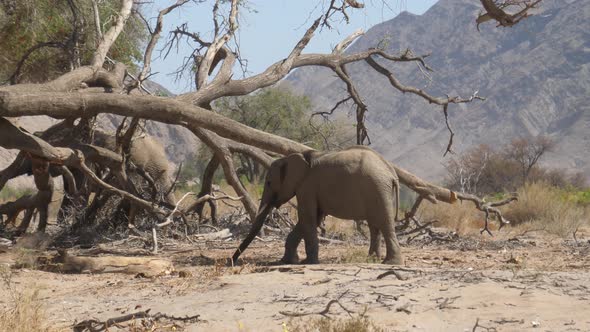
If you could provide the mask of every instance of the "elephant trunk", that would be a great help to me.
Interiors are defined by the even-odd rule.
[[[260,231],[268,214],[273,207],[274,206],[271,204],[260,205],[257,215],[250,231],[246,238],[242,242],[232,257],[233,265],[237,264],[237,261],[242,252],[246,251],[245,250]]]

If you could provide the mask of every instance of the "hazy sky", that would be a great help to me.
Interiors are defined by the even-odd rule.
[[[241,12],[238,38],[242,57],[248,60],[249,75],[260,72],[276,61],[285,58],[313,21],[324,12],[329,1],[309,0],[250,0],[248,3],[251,10]],[[360,10],[350,10],[350,23],[334,22],[332,30],[325,29],[317,33],[303,53],[322,52],[330,52],[332,47],[344,38],[359,28],[367,30],[374,25],[393,18],[404,10],[420,15],[434,4],[437,0],[364,0],[366,7]],[[192,32],[200,32],[203,39],[210,40],[213,28],[211,11],[213,1],[200,4],[188,4],[166,16],[164,29],[158,50],[162,48],[170,30],[187,22]],[[181,64],[184,58],[190,54],[191,49],[184,42],[177,52],[175,48],[165,60],[159,57],[160,52],[154,52],[155,57],[151,72],[159,72],[153,79],[175,93],[186,92],[193,88],[188,80],[175,81],[175,76],[171,75]],[[156,0],[148,9],[152,17],[156,17],[159,10],[168,6],[177,0]]]

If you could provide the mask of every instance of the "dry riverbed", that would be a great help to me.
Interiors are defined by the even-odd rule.
[[[3,279],[6,285],[0,289],[0,309],[7,310],[13,305],[14,294],[34,289],[39,291],[38,299],[50,327],[56,330],[72,330],[73,324],[92,319],[99,321],[145,311],[166,314],[155,324],[162,330],[211,331],[282,331],[303,330],[317,318],[348,319],[365,315],[374,325],[386,331],[590,331],[590,244],[589,240],[567,241],[542,234],[528,234],[514,239],[493,239],[477,235],[437,244],[404,246],[406,266],[395,269],[384,265],[366,262],[367,245],[335,243],[320,245],[320,258],[324,264],[311,266],[296,265],[286,266],[272,265],[282,254],[283,239],[277,238],[267,242],[256,241],[244,256],[246,265],[226,268],[225,259],[231,255],[238,241],[217,241],[195,244],[169,244],[156,258],[173,261],[174,270],[156,277],[115,272],[68,274],[26,269],[4,268]],[[10,265],[17,259],[13,249],[0,254],[0,264]],[[139,319],[118,324],[124,331],[142,325]],[[198,318],[180,320],[175,318],[197,315]]]

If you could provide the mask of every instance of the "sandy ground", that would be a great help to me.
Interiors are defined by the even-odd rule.
[[[311,313],[323,311],[331,300],[339,300],[328,309],[327,317],[341,319],[365,313],[376,325],[387,331],[486,331],[484,327],[504,331],[590,331],[590,241],[585,240],[575,243],[542,235],[528,235],[517,240],[494,240],[477,235],[455,242],[424,246],[412,245],[404,247],[406,266],[398,270],[398,276],[392,274],[379,278],[383,273],[393,270],[387,265],[364,263],[367,245],[322,244],[320,248],[322,264],[310,266],[297,265],[281,266],[269,264],[281,257],[283,240],[278,239],[267,242],[256,241],[245,254],[246,266],[231,268],[225,267],[223,259],[233,252],[237,241],[189,245],[168,245],[159,256],[173,260],[177,273],[149,279],[120,273],[87,274],[62,274],[26,269],[13,269],[9,273],[13,290],[38,288],[50,325],[59,330],[71,330],[73,323],[88,319],[104,320],[146,309],[175,316],[200,315],[199,321],[182,324],[186,331],[283,331],[293,326],[322,316]],[[9,288],[3,286],[0,290],[0,308],[5,309],[10,306]],[[10,263],[14,258],[8,253],[0,254],[0,263]],[[301,317],[291,317],[295,314],[311,314]],[[481,327],[474,328],[477,318]]]

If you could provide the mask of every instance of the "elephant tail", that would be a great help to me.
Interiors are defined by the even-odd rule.
[[[395,198],[394,197],[395,203],[395,222],[399,222],[398,215],[399,217],[400,197],[400,185],[399,178],[398,180],[397,177],[392,181]]]

